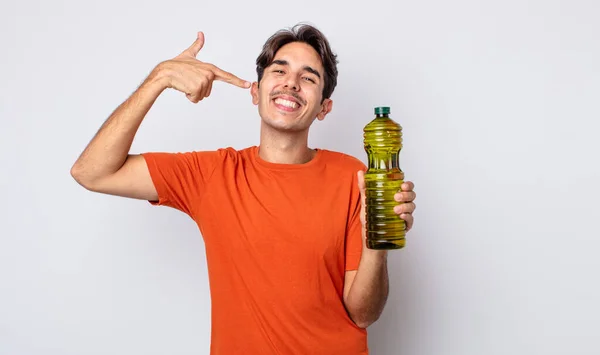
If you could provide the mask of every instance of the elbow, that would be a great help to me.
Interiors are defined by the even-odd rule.
[[[355,323],[359,328],[364,329],[368,328],[370,326],[377,321],[377,319],[374,319],[370,320],[363,320],[355,322]]]
[[[71,167],[70,172],[70,174],[73,179],[78,183],[83,186],[84,184],[84,177],[83,179],[84,174],[81,168],[76,163]]]
[[[372,323],[368,322],[355,322],[356,326],[362,329],[365,329],[369,327]]]
[[[93,187],[93,185],[90,179],[86,178],[86,174],[84,169],[76,163],[71,167],[70,172],[70,174],[73,179],[80,185],[86,189],[92,191],[94,191],[92,185]]]
[[[380,314],[375,314],[373,315],[361,315],[363,316],[355,315],[351,315],[351,318],[357,327],[364,329],[368,328],[370,326],[378,320],[380,316]]]
[[[345,301],[345,305],[348,315],[357,327],[365,329],[378,321],[384,310],[387,298],[387,291],[384,297],[378,299],[371,302],[356,302],[348,298]]]
[[[70,174],[73,179],[77,182],[80,183],[81,179],[81,174],[82,176],[81,169],[76,165],[78,164],[74,164],[71,168],[70,170]]]

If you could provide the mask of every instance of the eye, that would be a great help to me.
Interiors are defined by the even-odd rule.
[[[280,74],[284,74],[285,72],[283,70],[279,69],[276,69],[272,71],[275,73]]]
[[[313,79],[309,77],[304,77],[304,80],[314,83],[315,83],[317,82]]]

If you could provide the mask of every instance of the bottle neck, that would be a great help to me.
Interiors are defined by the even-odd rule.
[[[389,114],[376,114],[376,118],[389,118]]]

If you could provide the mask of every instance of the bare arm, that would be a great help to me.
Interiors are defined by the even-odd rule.
[[[375,322],[380,316],[385,306],[389,292],[389,284],[387,268],[387,251],[377,251],[368,249],[364,249],[361,258],[358,270],[352,271],[347,271],[345,276],[344,299],[344,303],[351,318],[358,327],[365,328]]]
[[[71,169],[71,174],[78,183],[91,191],[127,197],[149,200],[157,200],[158,196],[143,156],[129,154],[133,140],[144,118],[160,94],[167,88],[172,88],[185,93],[187,98],[195,104],[211,94],[213,80],[221,80],[243,88],[248,88],[251,84],[210,64],[199,61],[196,57],[204,43],[204,35],[200,32],[195,42],[178,56],[158,65],[134,93],[113,112],[90,142]]]
[[[367,249],[365,242],[366,238],[365,219],[365,194],[364,171],[358,171],[358,185],[361,195],[361,217],[363,248],[358,270],[346,271],[343,295],[343,301],[352,320],[361,328],[365,328],[377,321],[383,311],[389,295],[389,281],[387,265],[388,251]],[[412,215],[416,207],[413,201],[416,196],[413,190],[414,186],[412,182],[407,181],[402,186],[402,190],[395,194],[394,199],[400,203],[394,207],[394,212],[406,222],[406,232],[411,229],[414,221]]]
[[[157,193],[151,180],[144,158],[138,155],[128,155],[135,135],[142,121],[155,101],[166,87],[164,78],[154,72],[144,82],[128,99],[119,106],[105,122],[85,149],[71,169],[71,174],[79,184],[92,191],[128,197],[151,200],[157,200]]]
[[[360,221],[363,246],[357,271],[346,271],[344,282],[344,304],[349,315],[357,326],[365,328],[377,321],[382,312],[388,297],[389,289],[389,284],[387,268],[387,250],[376,250],[368,249],[366,245],[365,210],[365,186],[364,171],[359,171],[357,176],[358,180],[358,188],[360,192],[361,202]]]
[[[383,310],[388,297],[389,289],[389,284],[387,268],[387,251],[383,250],[373,250],[366,247],[366,238],[365,191],[364,172],[361,171],[357,173],[358,186],[361,197],[361,210],[360,212],[361,234],[363,246],[360,260],[358,270],[346,272],[343,296],[344,303],[349,315],[356,325],[362,328],[366,328],[377,320],[380,316]]]

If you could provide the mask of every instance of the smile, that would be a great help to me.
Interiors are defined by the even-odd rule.
[[[277,105],[284,106],[288,108],[294,109],[299,107],[299,104],[293,101],[288,100],[280,98],[278,98],[274,100]]]

